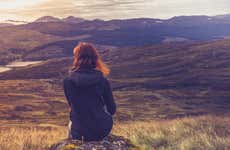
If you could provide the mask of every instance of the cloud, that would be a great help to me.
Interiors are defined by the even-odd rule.
[[[33,0],[35,1],[30,1],[30,5],[22,5],[23,3],[20,3],[20,7],[16,9],[0,9],[0,18],[7,18],[11,19],[18,18],[28,20],[33,20],[37,18],[42,16],[49,15],[60,17],[65,17],[71,15],[82,17],[90,19],[99,18],[105,19],[122,18],[152,17],[153,18],[168,18],[173,16],[184,15],[200,15],[205,14],[209,15],[229,13],[230,4],[226,2],[229,0],[164,0],[64,0]],[[7,1],[8,5],[19,0],[4,0],[5,4]],[[27,4],[28,0],[20,0]],[[0,0],[0,6],[3,1],[3,0]]]

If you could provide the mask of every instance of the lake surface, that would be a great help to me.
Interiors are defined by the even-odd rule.
[[[3,72],[5,72],[11,70],[11,68],[5,67],[4,66],[0,66],[0,73]]]
[[[12,62],[4,66],[0,66],[0,73],[3,72],[5,72],[13,69],[16,68],[24,67],[37,64],[41,63],[43,61],[14,61],[16,62]]]

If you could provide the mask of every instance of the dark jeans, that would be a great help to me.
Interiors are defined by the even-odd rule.
[[[68,126],[68,130],[67,135],[68,139],[75,139],[85,141],[101,141],[102,140],[109,134],[110,130],[109,131],[109,132],[104,135],[101,135],[101,137],[97,137],[96,139],[88,137],[84,137],[77,133],[74,133],[74,135],[71,131],[72,122],[70,119]]]

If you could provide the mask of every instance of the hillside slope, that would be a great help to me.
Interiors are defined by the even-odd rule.
[[[212,42],[184,44],[168,44],[129,48],[117,49],[106,51],[101,51],[101,55],[110,67],[112,71],[109,77],[113,88],[116,101],[118,105],[118,112],[115,118],[120,121],[131,120],[139,120],[167,118],[175,118],[179,117],[209,114],[218,115],[230,116],[230,104],[229,102],[230,94],[228,90],[230,83],[229,73],[230,67],[229,59],[230,55],[230,40],[222,40]],[[56,58],[48,60],[40,64],[10,71],[0,74],[1,86],[6,90],[1,90],[0,96],[1,102],[8,111],[2,112],[2,117],[7,116],[7,118],[13,120],[19,118],[26,121],[35,121],[42,122],[50,118],[55,122],[62,124],[60,120],[54,119],[58,116],[68,115],[62,112],[68,108],[66,104],[62,87],[62,80],[67,74],[68,70],[72,63],[72,57],[64,57],[62,58]],[[36,112],[33,117],[30,110],[40,110],[41,113]],[[16,108],[17,105],[22,106],[22,110]],[[54,107],[61,108],[61,111],[55,109],[51,109]],[[33,101],[33,104],[28,105],[29,101]],[[25,110],[30,109],[23,113],[17,113]],[[41,109],[39,105],[45,105]],[[19,105],[18,100],[23,102]],[[21,95],[16,94],[21,93]]]
[[[150,46],[123,48],[118,49],[101,51],[101,55],[111,68],[112,71],[111,78],[116,79],[151,79],[153,85],[149,84],[152,88],[157,87],[169,87],[178,86],[176,87],[197,86],[202,85],[202,86],[228,89],[230,80],[228,77],[230,64],[229,62],[230,52],[230,40],[220,40],[218,41],[189,44],[166,44]],[[72,62],[72,50],[68,49],[64,49],[65,57],[51,59],[46,61],[40,65],[11,71],[0,74],[0,79],[34,79],[57,78],[62,74],[64,75],[68,70]]]

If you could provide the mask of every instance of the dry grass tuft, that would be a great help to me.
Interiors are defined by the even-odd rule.
[[[66,137],[66,132],[65,128],[61,127],[55,127],[57,128],[51,127],[32,127],[28,128],[24,127],[12,127],[10,128],[2,128],[0,131],[0,136],[1,134],[0,141],[0,150],[45,150],[49,148],[52,144]]]
[[[206,116],[201,117],[189,118],[178,119],[167,121],[162,121],[154,122],[156,121],[144,122],[137,122],[133,123],[131,122],[124,124],[117,124],[113,132],[116,134],[118,134],[130,139],[134,144],[142,146],[145,149],[168,150],[226,150],[230,150],[230,118],[225,118]]]
[[[168,150],[220,150],[226,150],[230,149],[230,118],[213,117],[209,116],[204,116],[202,117],[187,118],[179,119],[158,121],[154,121],[117,123],[114,125],[113,134],[120,135],[125,137],[129,139],[136,145],[143,147],[143,149]],[[0,150],[45,150],[53,144],[65,138],[66,134],[66,127],[48,127],[42,126],[44,127],[2,127],[0,130]]]

